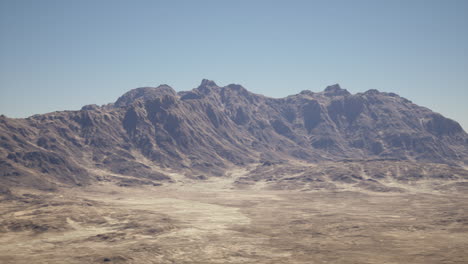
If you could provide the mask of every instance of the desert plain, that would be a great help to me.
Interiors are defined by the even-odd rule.
[[[273,180],[258,179],[247,182],[241,179],[251,179],[248,174],[262,170],[276,171],[285,167],[263,169],[265,165],[231,168],[223,177],[188,177],[177,172],[166,172],[173,180],[164,183],[142,184],[135,179],[103,173],[102,180],[89,186],[69,187],[51,192],[18,188],[3,196],[0,205],[0,263],[258,263],[468,263],[468,200],[465,181],[456,178],[450,185],[443,179],[438,186],[434,180],[420,179],[403,183],[391,177],[379,181],[395,189],[384,191],[362,188],[362,184],[343,181],[291,184],[291,177]]]

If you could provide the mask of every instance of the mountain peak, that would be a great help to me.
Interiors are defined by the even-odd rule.
[[[200,82],[202,83],[198,86],[201,87],[218,87],[218,85],[212,80],[204,79]]]
[[[247,91],[242,85],[238,84],[230,84],[226,86],[228,88],[233,90],[242,91]]]
[[[370,89],[365,92],[364,93],[364,94],[371,95],[379,94],[380,92],[376,89]],[[396,95],[395,93],[394,95]]]
[[[219,87],[214,81],[206,79],[204,79],[200,82],[202,83],[195,89],[197,90],[203,94],[207,94],[211,92],[214,89],[219,88]]]
[[[339,84],[335,84],[333,85],[327,86],[324,91],[325,95],[333,96],[346,95],[350,95],[350,93],[345,89],[341,88]]]
[[[115,104],[116,107],[121,107],[129,105],[138,99],[143,98],[149,100],[166,95],[175,96],[177,95],[174,89],[168,85],[164,84],[155,87],[142,87],[133,89],[119,97]]]

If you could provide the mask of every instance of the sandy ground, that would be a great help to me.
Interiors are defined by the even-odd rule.
[[[102,182],[88,187],[64,189],[58,193],[40,193],[27,190],[16,190],[20,199],[2,200],[0,204],[0,263],[360,263],[468,263],[468,194],[419,192],[397,193],[377,193],[352,190],[326,191],[275,190],[266,188],[267,183],[260,181],[247,188],[237,188],[234,183],[240,177],[245,176],[246,169],[238,169],[230,172],[229,177],[213,178],[202,181],[191,180],[175,173],[171,175],[177,182],[160,186],[120,187],[111,182]]]

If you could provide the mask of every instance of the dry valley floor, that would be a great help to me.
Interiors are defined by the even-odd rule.
[[[5,196],[0,205],[0,263],[204,263],[422,263],[468,263],[468,196],[458,193],[417,191],[384,193],[342,188],[334,190],[312,190],[269,188],[268,183],[264,181],[239,186],[238,182],[248,171],[236,169],[226,177],[193,180],[173,173],[174,183],[157,186],[118,186],[112,181],[104,181],[90,186],[64,189],[54,193],[18,189],[14,191],[15,199]]]

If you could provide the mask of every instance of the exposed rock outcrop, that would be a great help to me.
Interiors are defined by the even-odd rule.
[[[165,176],[156,173],[151,166],[203,172],[206,175],[222,175],[226,167],[262,161],[274,162],[289,159],[298,159],[310,162],[327,161],[380,159],[385,160],[405,160],[459,165],[468,163],[468,137],[459,124],[395,94],[370,90],[364,93],[352,94],[338,85],[329,86],[322,92],[305,91],[285,98],[275,99],[255,94],[236,84],[220,87],[213,81],[203,80],[200,86],[190,91],[177,93],[167,85],[134,89],[121,96],[115,103],[106,106],[88,105],[77,111],[64,111],[32,116],[24,119],[12,119],[0,116],[0,182],[9,185],[36,185],[49,188],[55,184],[84,184],[96,178],[95,169],[103,170],[118,174],[167,180]],[[140,159],[139,155],[145,158],[145,163]]]

